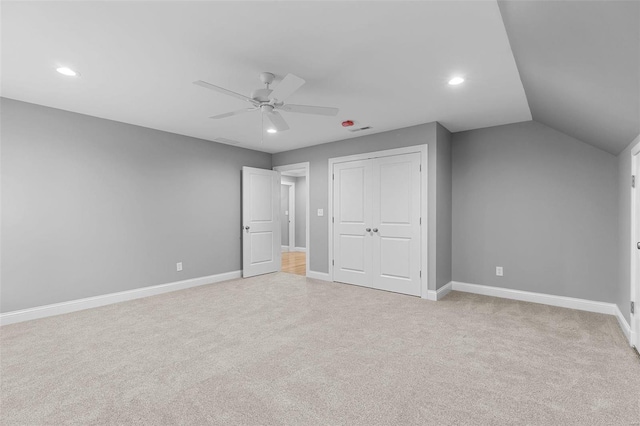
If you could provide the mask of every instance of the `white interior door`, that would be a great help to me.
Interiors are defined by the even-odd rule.
[[[371,242],[372,216],[372,180],[371,176],[372,166],[370,160],[362,160],[335,164],[333,169],[334,191],[333,215],[334,267],[334,281],[367,286],[371,286],[372,270],[372,246]]]
[[[243,227],[242,231],[243,237],[242,241],[243,247],[243,277],[249,277],[262,274],[279,271],[281,267],[281,236],[279,207],[280,209],[280,172],[248,167],[242,167],[242,201]]]
[[[419,296],[421,288],[420,270],[421,266],[420,257],[420,205],[421,201],[420,188],[420,153],[407,154],[373,159],[373,254],[373,286],[379,289]]]
[[[420,168],[420,152],[377,158],[336,163],[333,168],[333,277],[335,281],[365,286],[390,291],[419,296],[421,292],[421,246],[420,217],[421,205]]]
[[[635,258],[633,259],[635,263],[634,268],[635,272],[633,275],[634,280],[631,284],[634,288],[631,293],[634,304],[634,313],[630,316],[631,338],[631,344],[640,350],[640,269],[640,179],[638,179],[640,167],[640,154],[636,154],[633,158],[634,175],[636,176],[636,183],[633,189],[634,194],[632,198],[635,204],[633,211],[635,217],[632,217],[632,227],[635,231],[635,235],[632,236],[632,250]]]

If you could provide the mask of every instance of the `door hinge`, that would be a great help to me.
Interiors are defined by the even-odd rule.
[[[636,184],[636,179],[635,175],[632,175],[632,188],[635,188]]]
[[[332,180],[335,180],[335,175],[336,174],[332,173]]]
[[[422,272],[421,269],[419,272],[419,276],[422,277]]]
[[[332,223],[335,223],[335,217],[332,217]]]
[[[421,216],[419,219],[419,223],[421,226],[422,221],[421,220]]]
[[[332,260],[332,265],[335,265],[335,260]]]
[[[634,314],[635,306],[634,301],[631,301],[630,308],[631,315],[632,314]]]

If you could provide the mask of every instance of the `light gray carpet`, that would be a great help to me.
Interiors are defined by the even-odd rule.
[[[382,424],[475,425],[619,425],[640,424],[640,360],[625,341],[615,317],[455,292],[439,302],[341,284],[327,283],[287,274],[273,275],[230,281],[65,315],[1,327],[1,417],[2,425],[208,424],[293,425],[331,424],[368,425]]]

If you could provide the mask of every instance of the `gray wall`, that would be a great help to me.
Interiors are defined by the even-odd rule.
[[[4,312],[231,271],[240,269],[240,166],[271,168],[271,155],[2,98],[2,281],[0,310]],[[310,161],[311,270],[328,272],[328,158],[428,143],[429,147],[429,289],[438,288],[452,280],[617,303],[629,320],[629,245],[630,231],[628,178],[630,174],[629,147],[617,158],[534,121],[453,134],[435,122],[273,155],[273,166]],[[304,247],[304,178],[297,178],[297,246]],[[494,276],[497,265],[505,267],[505,277]],[[184,272],[175,272],[175,262],[184,263]],[[315,215],[318,208],[325,209],[325,217]]]
[[[630,324],[630,291],[631,279],[630,275],[631,261],[631,191],[630,178],[632,173],[631,166],[631,150],[634,145],[640,142],[640,135],[617,157],[618,165],[618,276],[618,281],[615,301],[622,313]]]
[[[438,123],[437,128],[437,153],[436,172],[437,176],[436,203],[436,257],[436,289],[448,284],[452,279],[452,165],[452,152],[451,147],[452,135],[448,130]]]
[[[616,157],[536,122],[532,121],[453,134],[453,280],[457,281],[614,303],[618,261],[618,182]],[[504,277],[495,276],[495,266],[504,266]]]
[[[295,191],[296,196],[295,201],[295,213],[296,217],[295,228],[295,243],[296,247],[302,248],[306,247],[306,212],[307,192],[306,177],[297,177]]]
[[[437,165],[438,161],[437,150],[437,126],[435,122],[330,143],[274,154],[273,161],[274,166],[306,162],[310,163],[309,181],[310,185],[310,243],[308,247],[310,259],[310,270],[324,273],[328,272],[328,239],[330,212],[328,212],[328,160],[331,158],[402,147],[428,144],[429,158],[428,170],[429,188],[429,216],[428,220],[429,238],[428,244],[429,248],[429,289],[436,288],[436,253],[437,249],[436,234],[437,222],[436,211]],[[322,218],[317,215],[317,209],[323,209],[325,214]],[[439,158],[446,163],[447,153]],[[445,229],[444,239],[451,233]],[[450,256],[449,250],[444,256]]]
[[[1,227],[2,260],[1,312],[4,312],[237,270],[241,269],[240,202],[241,166],[271,168],[271,155],[263,153],[2,98],[1,135],[2,220]],[[176,264],[183,261],[184,270],[176,273]]]

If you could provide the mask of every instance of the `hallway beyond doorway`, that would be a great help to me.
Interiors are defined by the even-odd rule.
[[[282,252],[282,272],[284,272],[304,276],[306,276],[306,253],[302,252]]]

